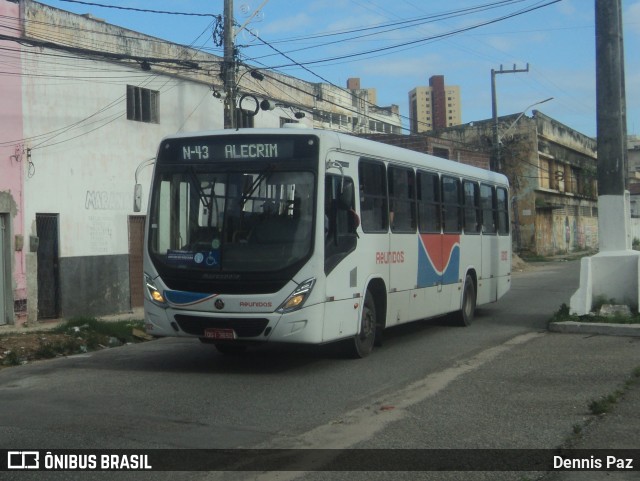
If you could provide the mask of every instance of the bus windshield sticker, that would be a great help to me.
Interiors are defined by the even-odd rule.
[[[207,252],[196,252],[176,250],[168,250],[166,260],[168,264],[191,265],[195,264],[199,267],[216,268],[220,266],[220,250],[214,250]]]

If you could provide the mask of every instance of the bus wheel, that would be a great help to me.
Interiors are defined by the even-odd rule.
[[[368,356],[371,352],[374,346],[376,335],[377,320],[375,304],[371,295],[368,291],[363,304],[362,314],[359,331],[353,340],[350,352],[353,358],[362,358]]]
[[[462,294],[462,299],[461,310],[455,313],[454,318],[455,324],[461,326],[468,326],[473,322],[476,305],[476,292],[473,278],[469,275],[467,275],[465,281]]]

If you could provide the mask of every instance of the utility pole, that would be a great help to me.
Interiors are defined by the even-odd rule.
[[[597,119],[597,167],[600,251],[623,250],[630,247],[629,213],[626,204],[625,194],[627,154],[626,145],[626,110],[624,76],[623,39],[620,0],[596,0],[596,97]]]
[[[626,109],[624,75],[623,32],[621,0],[595,0],[597,144],[598,217],[599,254],[581,259],[580,287],[571,298],[570,304],[571,312],[580,315],[589,314],[596,298],[615,299],[617,303],[627,304],[637,312],[640,304],[640,252],[631,249],[630,210],[628,195],[625,191],[626,171]]]
[[[624,64],[622,42],[622,28],[620,8],[620,0],[597,1],[596,0],[596,97],[597,119],[597,143],[598,165],[597,176],[599,196],[611,195],[616,196],[624,196],[626,172],[625,168],[626,148],[626,111],[624,93]]]
[[[492,69],[491,72],[491,83],[492,105],[493,132],[492,153],[490,161],[490,170],[495,171],[500,171],[502,167],[501,164],[501,150],[498,127],[497,99],[495,78],[497,74],[506,74],[528,72],[529,70],[529,64],[527,63],[526,69],[516,69],[515,63],[512,70],[504,70],[501,64],[499,71]]]
[[[234,33],[233,0],[224,0],[224,33],[223,38],[224,46],[223,79],[225,96],[224,105],[224,129],[235,129],[237,124],[236,107],[236,56],[234,40]]]

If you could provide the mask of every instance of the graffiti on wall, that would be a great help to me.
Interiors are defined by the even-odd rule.
[[[87,219],[89,220],[88,227],[89,240],[92,253],[100,255],[103,254],[110,254],[113,248],[114,238],[114,227],[112,219],[95,216],[91,216]]]
[[[133,193],[101,191],[93,191],[87,190],[85,198],[85,209],[90,210],[130,210],[133,203]]]

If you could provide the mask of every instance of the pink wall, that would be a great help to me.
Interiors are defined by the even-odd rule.
[[[26,159],[26,153],[23,154],[24,142],[22,111],[22,94],[20,44],[10,41],[0,41],[0,57],[4,73],[0,73],[0,193],[9,194],[9,202],[5,202],[2,208],[17,214],[11,218],[11,228],[14,236],[19,235],[24,235],[23,214],[24,205],[23,194],[23,175]],[[0,34],[14,36],[20,36],[19,4],[4,0],[0,0],[0,15],[2,19],[0,26]],[[13,268],[13,275],[15,283],[14,300],[26,299],[25,253],[28,248],[28,235],[25,248],[20,252],[16,250]]]

